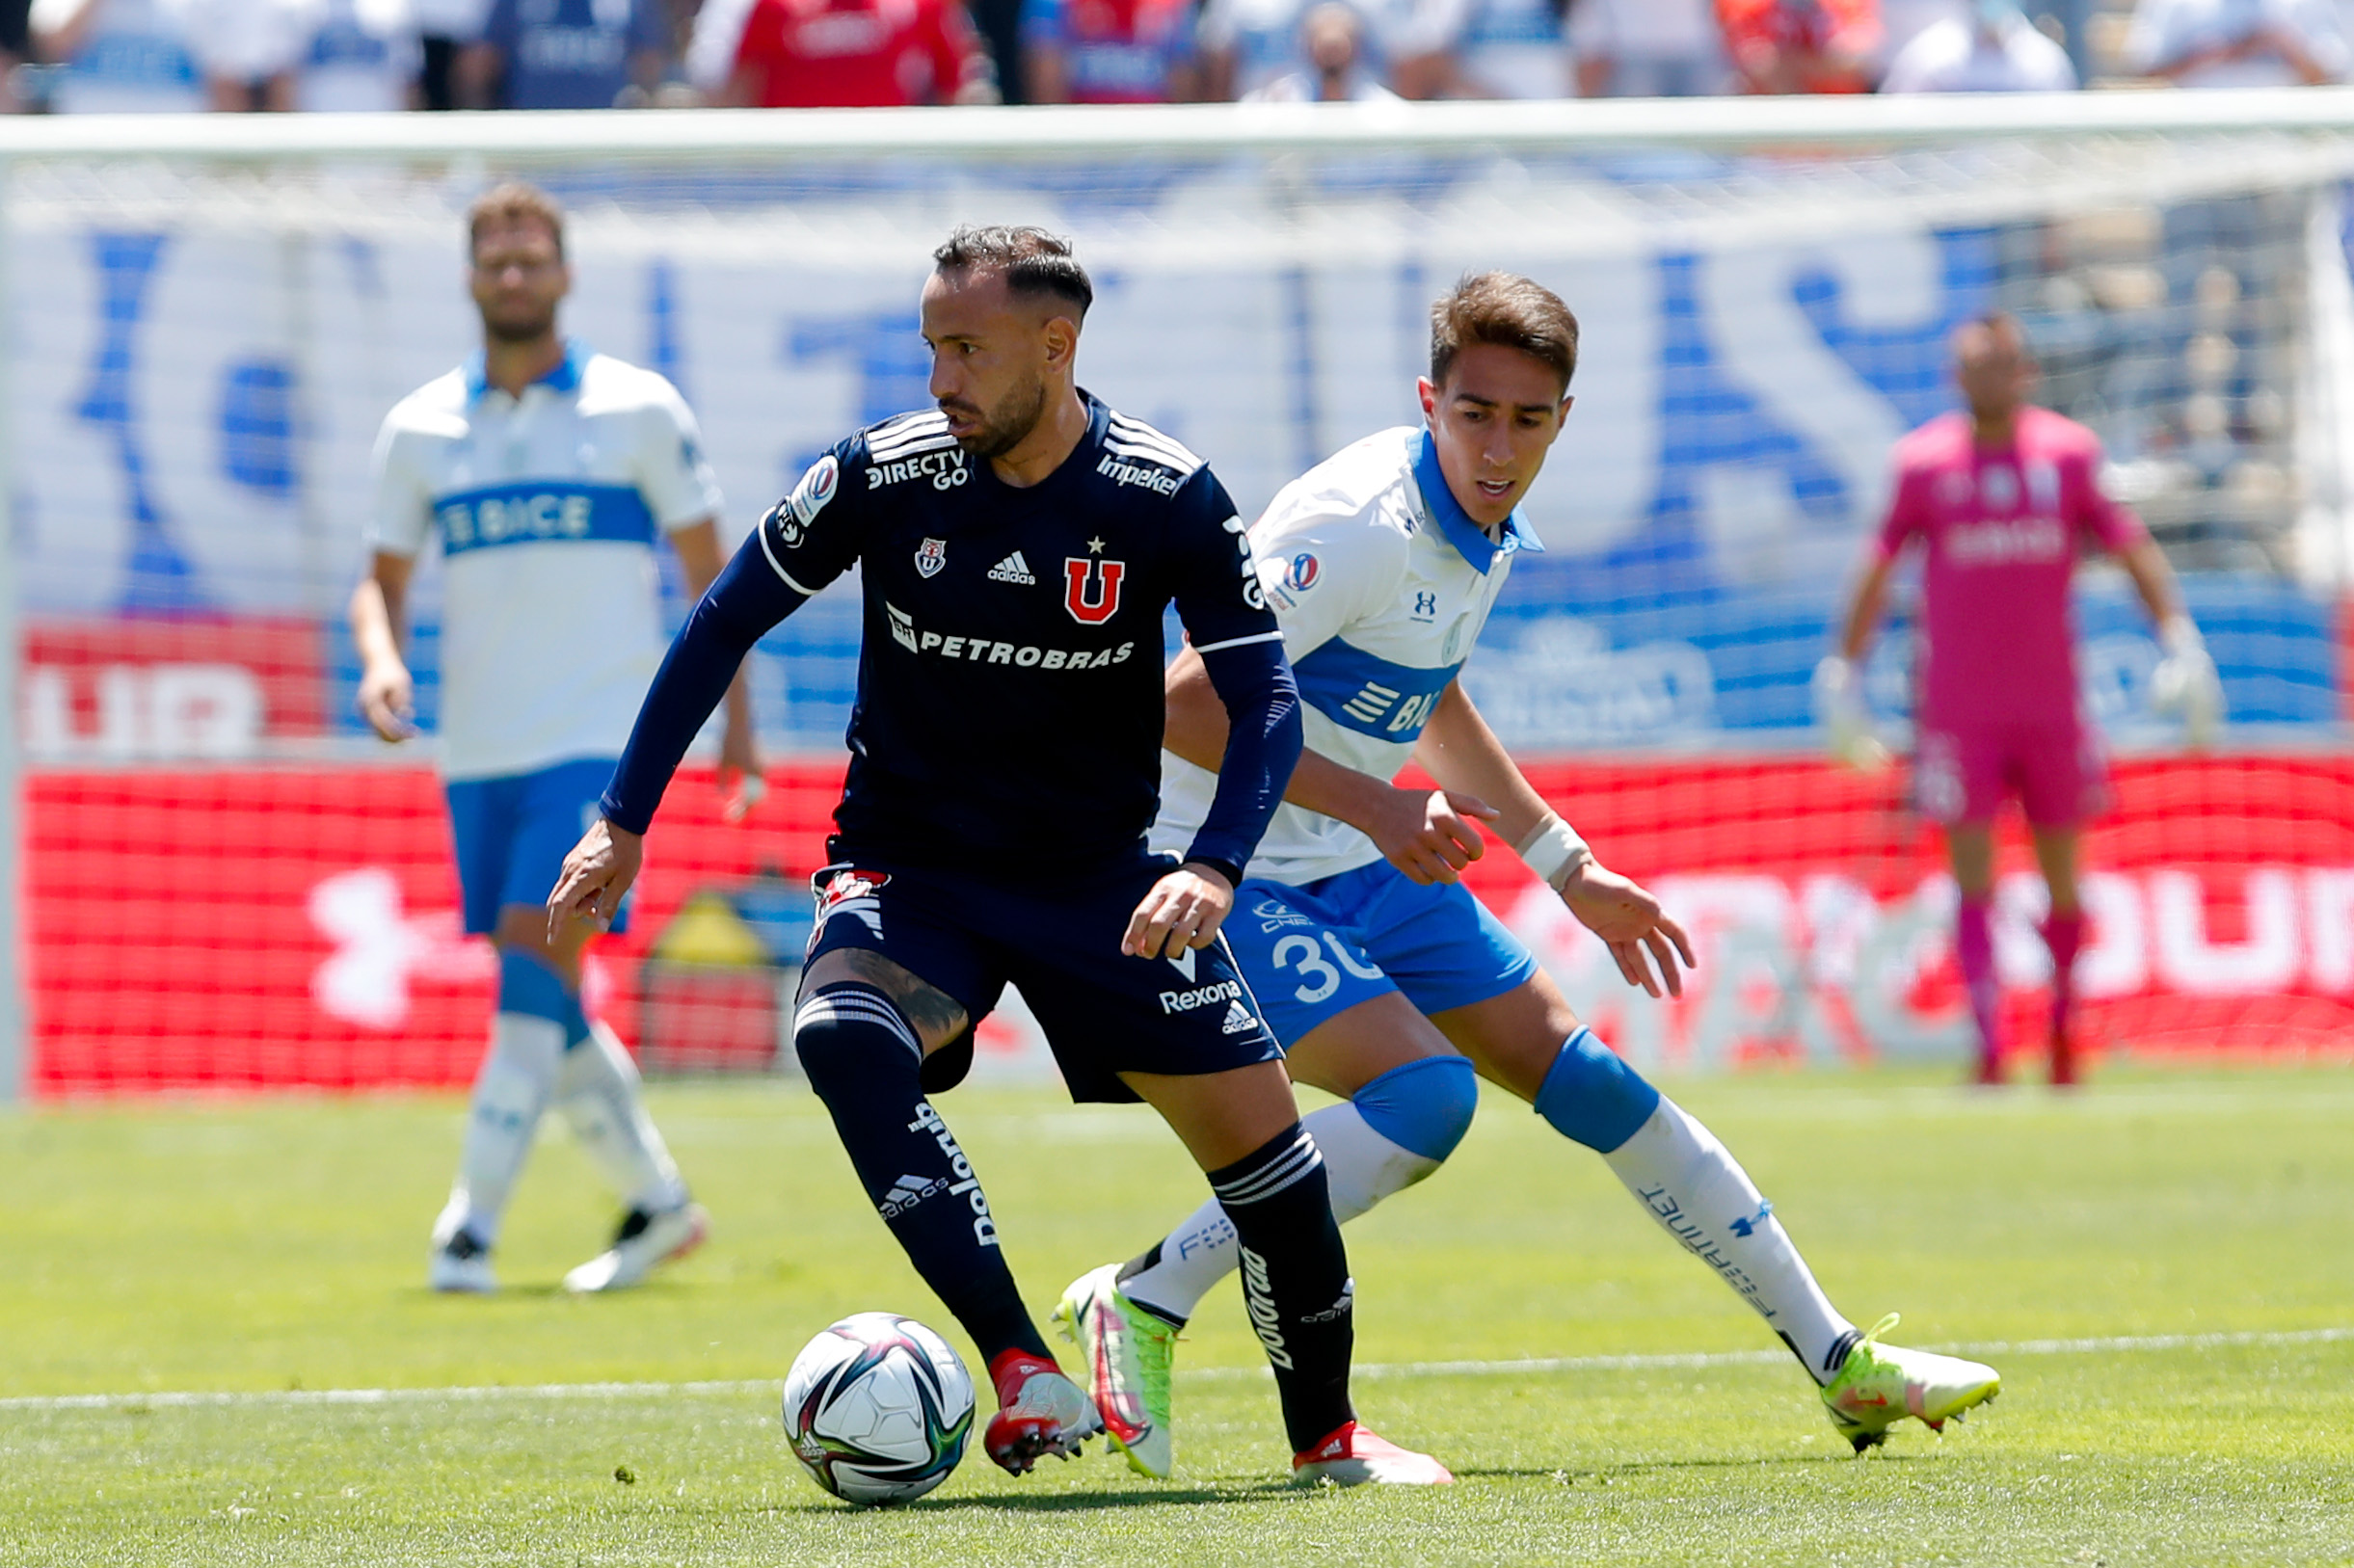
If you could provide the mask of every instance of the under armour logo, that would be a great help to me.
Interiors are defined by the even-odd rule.
[[[489,979],[496,968],[490,945],[467,940],[454,910],[408,916],[396,877],[382,867],[364,867],[330,876],[313,887],[306,904],[311,923],[336,949],[314,970],[310,990],[322,1011],[346,1023],[388,1031],[402,1027],[410,1018],[410,981],[420,978],[447,984]]]

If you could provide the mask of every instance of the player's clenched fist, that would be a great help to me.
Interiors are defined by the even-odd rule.
[[[1462,868],[1485,854],[1485,842],[1476,821],[1496,819],[1498,812],[1476,796],[1455,791],[1392,788],[1367,831],[1387,862],[1419,885],[1457,883]]]
[[[1121,943],[1122,954],[1146,958],[1174,957],[1187,949],[1210,946],[1234,902],[1234,888],[1220,872],[1190,864],[1161,878],[1135,911]]]
[[[588,921],[599,930],[608,930],[643,864],[643,837],[618,827],[601,816],[595,820],[563,863],[561,875],[548,901],[550,940],[559,939],[566,925],[574,921]]]

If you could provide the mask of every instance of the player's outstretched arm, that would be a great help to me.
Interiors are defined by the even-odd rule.
[[[723,697],[742,662],[760,637],[806,600],[774,571],[757,534],[737,553],[691,613],[673,643],[643,702],[632,731],[600,804],[601,815],[576,847],[549,902],[551,935],[572,917],[608,920],[636,870],[636,842],[646,833],[684,753]],[[609,904],[601,895],[615,888]],[[575,879],[575,857],[582,873]]]
[[[1677,961],[1687,970],[1697,966],[1688,936],[1652,894],[1629,879],[1602,867],[1579,837],[1546,805],[1458,684],[1452,681],[1442,694],[1417,744],[1415,759],[1444,786],[1497,802],[1487,820],[1502,838],[1514,845],[1522,860],[1559,893],[1574,917],[1605,942],[1624,979],[1653,996],[1681,996],[1682,982]]]
[[[739,821],[766,794],[763,771],[757,745],[748,678],[741,664],[724,698],[725,712],[717,783],[726,799],[722,816],[729,822]],[[725,563],[714,518],[707,518],[669,533],[690,594],[699,601],[722,571]]]
[[[1388,862],[1420,885],[1456,882],[1462,867],[1485,853],[1476,821],[1494,814],[1485,803],[1470,795],[1403,788],[1304,749],[1284,790],[1283,800],[1350,824],[1368,834]],[[1206,769],[1219,769],[1229,730],[1226,712],[1200,657],[1188,648],[1167,672],[1164,744],[1176,755]]]

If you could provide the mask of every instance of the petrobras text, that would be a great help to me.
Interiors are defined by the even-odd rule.
[[[1114,648],[1099,650],[1054,649],[917,629],[910,615],[887,603],[893,638],[903,647],[920,654],[937,653],[946,658],[1047,670],[1099,669],[1127,662],[1135,653],[1135,642],[1125,642]]]

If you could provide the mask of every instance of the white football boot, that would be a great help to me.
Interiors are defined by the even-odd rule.
[[[690,1202],[657,1213],[633,1209],[623,1221],[610,1249],[566,1273],[563,1288],[572,1293],[591,1293],[622,1289],[640,1284],[656,1266],[685,1256],[703,1243],[709,1233],[709,1215],[702,1206]]]
[[[432,1237],[432,1250],[429,1262],[429,1286],[435,1292],[487,1294],[498,1289],[489,1249],[467,1225],[468,1215],[462,1202],[454,1197],[436,1220]]]
[[[984,1445],[991,1459],[1013,1475],[1027,1474],[1039,1458],[1050,1455],[1066,1460],[1078,1454],[1085,1439],[1103,1433],[1101,1413],[1086,1393],[1051,1363],[1013,1349],[1001,1354],[989,1369],[1002,1406],[985,1428]]]

